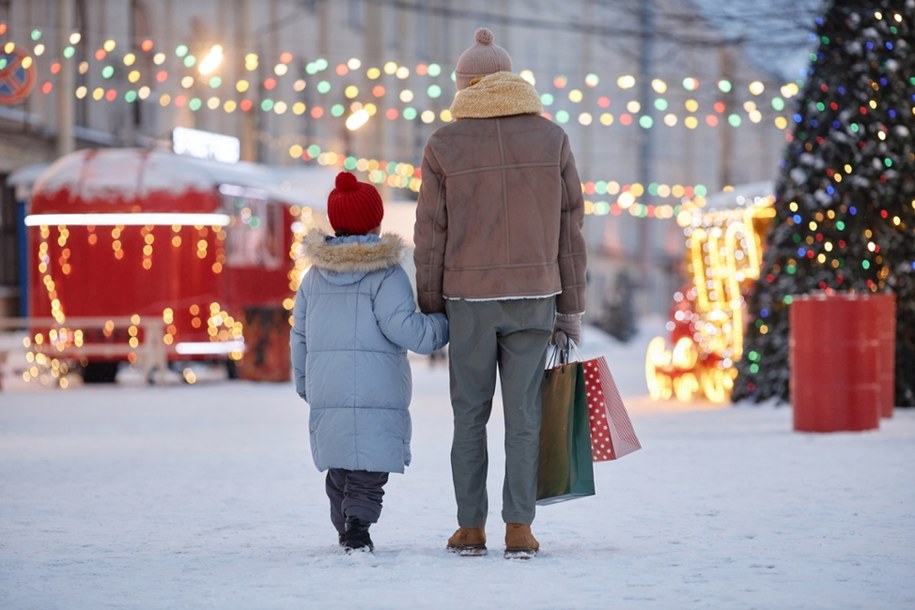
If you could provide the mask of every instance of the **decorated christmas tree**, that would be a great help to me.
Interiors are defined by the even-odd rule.
[[[789,339],[788,310],[794,296],[819,292],[892,293],[896,300],[895,405],[915,406],[915,113],[915,0],[835,0],[829,3],[824,16],[817,19],[817,46],[798,100],[793,128],[775,187],[777,215],[768,234],[760,277],[748,299],[749,319],[743,354],[731,400],[789,399]]]

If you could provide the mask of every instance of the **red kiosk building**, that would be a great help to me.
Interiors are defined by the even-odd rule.
[[[253,328],[245,329],[245,322],[289,312],[302,269],[296,254],[297,236],[323,217],[313,207],[302,203],[303,195],[280,170],[243,162],[231,164],[188,157],[161,150],[127,149],[80,150],[56,161],[36,180],[27,217],[29,264],[28,310],[30,318],[43,318],[50,323],[32,329],[31,347],[37,368],[56,377],[65,374],[69,363],[79,362],[85,381],[113,381],[120,361],[135,362],[146,350],[162,354],[168,361],[221,360],[231,363],[241,360]],[[331,172],[316,167],[308,186],[320,203],[332,183]],[[250,363],[249,372],[269,363]]]

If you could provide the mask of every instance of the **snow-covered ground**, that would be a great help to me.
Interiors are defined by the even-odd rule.
[[[63,391],[11,383],[0,394],[0,609],[204,608],[645,608],[898,609],[915,607],[915,410],[899,410],[877,430],[863,433],[804,434],[792,431],[791,407],[660,403],[647,400],[642,368],[645,346],[657,324],[624,347],[587,327],[584,355],[606,354],[622,391],[644,449],[615,462],[595,464],[597,496],[540,508],[533,528],[543,548],[532,562],[501,559],[503,528],[499,517],[503,463],[500,403],[495,406],[491,427],[489,557],[463,558],[446,553],[443,544],[456,526],[449,465],[451,422],[446,367],[431,368],[426,358],[414,358],[414,462],[405,475],[392,475],[381,520],[372,530],[376,553],[343,556],[329,521],[322,475],[313,468],[308,447],[307,410],[290,385],[213,381],[192,386],[145,387],[129,379],[112,387],[76,387]]]

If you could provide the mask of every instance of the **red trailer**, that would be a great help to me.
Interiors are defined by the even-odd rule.
[[[319,168],[299,168],[296,178],[309,189],[297,189],[292,183],[290,171],[246,163],[229,164],[183,156],[164,150],[102,149],[77,151],[58,160],[36,181],[26,222],[29,236],[29,317],[54,322],[33,327],[31,347],[36,361],[51,372],[68,362],[78,362],[87,381],[112,381],[120,361],[136,361],[142,345],[165,352],[169,361],[220,360],[231,364],[245,353],[245,320],[252,312],[290,310],[301,271],[295,252],[296,236],[322,220],[323,202],[332,185],[332,172]]]

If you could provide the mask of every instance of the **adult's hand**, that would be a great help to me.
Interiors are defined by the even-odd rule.
[[[569,341],[580,346],[581,338],[582,314],[557,314],[555,318],[550,343],[561,348],[567,347]]]

